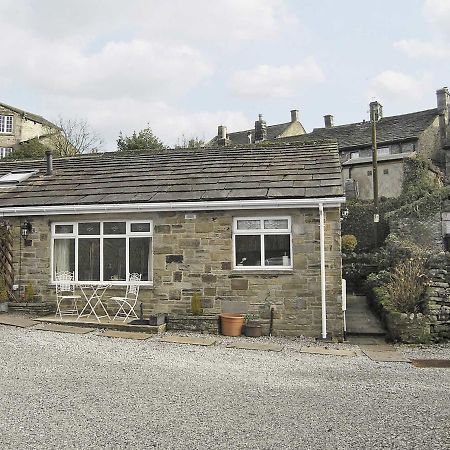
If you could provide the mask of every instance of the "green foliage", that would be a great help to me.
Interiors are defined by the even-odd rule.
[[[9,295],[8,290],[7,290],[5,281],[3,276],[0,276],[0,303],[5,303],[9,301]]]
[[[28,283],[25,287],[25,300],[29,302],[32,302],[34,299],[35,292],[32,284],[30,283]]]
[[[357,240],[355,236],[350,234],[347,234],[342,236],[341,240],[341,244],[342,250],[345,253],[352,252],[356,249],[357,245]]]
[[[195,315],[201,315],[203,311],[202,312],[201,303],[201,298],[199,294],[198,293],[194,293],[192,296],[191,301],[191,306],[192,314]]]
[[[49,149],[40,142],[38,138],[34,138],[17,146],[13,152],[4,159],[12,160],[35,159],[42,159],[45,155],[45,151]]]
[[[383,306],[388,310],[406,314],[414,313],[425,312],[426,306],[428,282],[429,280],[426,271],[425,259],[420,258],[408,259],[397,264],[393,269],[387,283],[383,284],[379,287],[375,288],[375,292],[380,299]]]
[[[117,139],[117,143],[118,151],[146,150],[147,149],[164,149],[165,147],[161,140],[158,139],[152,132],[151,128],[148,127],[136,133],[134,130],[132,135],[130,136],[123,135],[121,131],[119,134],[119,138]]]
[[[188,138],[183,134],[181,138],[182,139],[178,139],[178,144],[174,147],[178,149],[188,148],[188,149],[204,147],[205,146],[205,142],[204,140],[197,137],[194,137]]]

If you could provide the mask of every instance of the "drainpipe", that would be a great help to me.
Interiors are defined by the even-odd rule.
[[[326,285],[325,262],[325,243],[324,220],[324,212],[323,203],[319,203],[320,230],[320,252],[321,292],[322,316],[322,338],[326,339],[327,335],[326,312]]]

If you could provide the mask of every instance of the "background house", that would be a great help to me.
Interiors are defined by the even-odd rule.
[[[79,283],[107,283],[113,286],[108,293],[117,295],[123,290],[130,272],[138,272],[143,275],[141,300],[146,314],[153,312],[185,314],[191,311],[191,297],[198,292],[205,313],[228,311],[250,312],[268,322],[271,308],[275,308],[274,333],[281,335],[340,336],[342,332],[340,228],[340,206],[343,201],[340,168],[336,142],[327,142],[278,147],[220,148],[150,152],[123,154],[114,152],[59,159],[47,171],[45,161],[4,162],[0,167],[0,214],[12,227],[15,283],[32,283],[40,296],[46,299],[55,298],[52,286],[55,272],[71,270]],[[20,244],[19,226],[25,222],[29,231],[25,246]]]
[[[40,116],[0,102],[0,158],[3,158],[13,152],[16,147],[21,143],[28,141],[34,138],[44,139],[44,143],[48,143],[47,136],[57,129],[54,124]]]
[[[227,131],[227,127],[222,125],[218,127],[218,135],[208,142],[208,146],[227,145],[241,145],[258,143],[264,141],[275,141],[281,138],[296,136],[305,134],[305,130],[299,119],[299,114],[298,110],[291,110],[291,118],[290,122],[272,125],[267,125],[260,114],[258,119],[255,123],[255,127],[252,129],[229,133]]]
[[[371,118],[373,110],[377,121],[376,127],[377,133],[379,188],[379,196],[394,197],[400,195],[403,179],[403,159],[417,155],[421,155],[431,160],[436,166],[445,170],[446,160],[444,147],[448,132],[449,96],[449,90],[445,87],[437,91],[437,108],[394,116],[384,117],[382,105],[377,102],[370,103]],[[343,167],[342,176],[343,184],[346,188],[346,194],[350,197],[357,196],[362,199],[373,199],[372,168],[372,147],[371,122],[369,121],[334,126],[334,119],[332,115],[325,115],[324,120],[324,127],[315,129],[311,132],[299,137],[287,137],[280,140],[290,142],[308,140],[336,139],[338,143],[340,159]]]

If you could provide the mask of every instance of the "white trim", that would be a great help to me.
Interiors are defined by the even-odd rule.
[[[1,114],[0,117],[0,134],[13,134],[14,124],[14,116],[9,114]]]
[[[327,326],[326,319],[327,321],[326,308],[326,284],[325,261],[325,231],[324,233],[325,225],[325,217],[324,211],[323,204],[319,204],[320,230],[320,259],[321,291],[322,320],[322,338],[326,340],[327,334]]]
[[[290,216],[238,216],[233,218],[232,236],[233,258],[233,270],[242,271],[251,271],[258,270],[267,271],[276,270],[293,271],[293,254],[292,241],[291,218]],[[285,266],[281,265],[265,265],[265,248],[264,244],[266,235],[285,235],[289,236],[290,254],[290,264]],[[260,242],[261,265],[255,266],[241,266],[236,264],[236,236],[244,236],[246,235],[257,235],[261,237]],[[287,220],[288,224],[287,228],[281,229],[264,229],[264,220]],[[241,220],[251,220],[260,222],[260,229],[238,229],[236,223]]]
[[[140,285],[153,286],[153,220],[96,220],[80,220],[71,222],[51,222],[51,246],[50,275],[51,283],[55,285],[54,274],[54,250],[55,240],[70,239],[75,240],[75,261],[74,274],[75,282],[79,284],[102,284],[107,283],[116,286],[122,286],[127,284],[129,273],[129,240],[132,238],[146,237],[150,238],[150,242],[149,255],[151,259],[148,263],[149,279],[139,282]],[[104,239],[125,239],[126,257],[125,271],[126,275],[126,280],[104,280],[104,263],[103,259]],[[100,280],[78,280],[78,240],[81,238],[90,238],[99,239],[99,274]],[[104,222],[120,222],[125,223],[125,233],[117,234],[104,234]],[[99,223],[100,227],[99,234],[79,234],[79,223]],[[131,232],[131,223],[150,223],[150,230],[147,232]],[[73,233],[55,233],[55,229],[57,225],[73,225]]]
[[[25,216],[33,215],[36,216],[55,215],[117,213],[155,212],[174,211],[229,210],[262,209],[295,208],[301,207],[306,208],[317,208],[320,202],[325,207],[338,207],[346,201],[345,197],[334,197],[330,198],[290,199],[248,200],[212,201],[184,202],[146,203],[123,204],[87,205],[34,206],[0,208],[0,216],[4,217]]]

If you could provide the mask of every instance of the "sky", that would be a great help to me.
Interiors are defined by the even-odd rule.
[[[85,119],[104,140],[103,151],[115,150],[119,132],[126,134],[150,126],[155,135],[171,146],[192,137],[208,140],[216,135],[218,125],[226,125],[229,132],[252,128],[260,112],[268,124],[289,122],[291,108],[300,110],[300,120],[308,132],[323,125],[323,115],[332,114],[336,125],[368,119],[368,103],[374,100],[381,101],[386,116],[436,107],[435,90],[450,85],[450,0],[217,0],[66,0],[0,0],[1,55],[0,60],[0,101],[56,121],[58,117]]]

